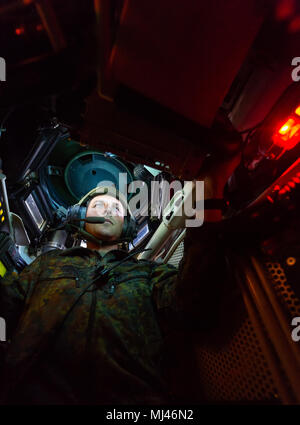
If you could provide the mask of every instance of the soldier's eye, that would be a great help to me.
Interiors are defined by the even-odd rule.
[[[99,201],[95,203],[94,206],[94,207],[98,206],[99,207],[103,207],[103,202],[101,201]]]

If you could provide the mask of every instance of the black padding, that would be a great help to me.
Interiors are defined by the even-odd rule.
[[[76,224],[80,229],[84,229],[85,222],[83,221],[79,221],[80,219],[84,219],[86,216],[87,207],[76,204],[67,209],[67,221]]]

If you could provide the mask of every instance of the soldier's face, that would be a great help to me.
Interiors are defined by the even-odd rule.
[[[100,195],[93,198],[89,204],[87,210],[86,217],[91,217],[97,216],[106,218],[106,221],[103,223],[85,223],[85,229],[90,233],[97,238],[101,240],[109,241],[113,241],[119,239],[121,235],[124,222],[124,216],[125,212],[122,203],[114,197],[107,195]]]

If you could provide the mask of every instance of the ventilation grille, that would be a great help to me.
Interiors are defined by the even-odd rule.
[[[235,402],[265,402],[275,404],[282,403],[269,366],[252,322],[245,307],[243,300],[233,299],[229,304],[225,303],[222,308],[221,324],[205,338],[199,338],[195,346],[196,354],[195,358],[197,374],[205,399],[210,402]],[[283,268],[280,263],[270,262],[264,262],[265,266],[277,296],[290,319],[296,316],[300,316],[300,301],[297,297],[292,287],[288,282]],[[267,346],[271,343],[262,322],[261,329],[265,335]],[[288,383],[285,372],[281,370],[283,382]],[[238,314],[238,305],[243,307]]]
[[[220,325],[213,329],[205,335],[196,336],[193,344],[194,358],[195,364],[190,358],[191,370],[186,366],[186,373],[189,378],[189,387],[194,387],[196,400],[211,402],[244,402],[280,404],[282,402],[261,344],[257,336],[255,327],[250,319],[239,290],[234,296],[235,289],[232,293],[230,288],[227,292],[229,300],[222,301]],[[300,315],[300,301],[289,284],[283,268],[280,263],[270,262],[264,262],[265,269],[268,273],[276,295],[290,318]],[[183,255],[184,245],[182,241],[168,262],[177,267]],[[265,343],[271,348],[271,343],[263,323],[261,323],[261,330],[265,337]],[[283,382],[289,387],[285,371],[280,370]],[[188,393],[190,388],[186,388]]]
[[[236,299],[230,306],[226,306],[223,310],[221,325],[207,337],[199,339],[195,347],[196,352],[197,374],[205,397],[209,402],[228,401],[282,403],[268,364],[252,323],[245,308],[243,315],[237,316],[234,312],[234,304],[239,304]],[[264,263],[278,300],[282,305],[290,319],[300,316],[300,301],[292,287],[288,282],[284,269],[279,262],[269,262]],[[280,371],[283,381],[289,388],[289,383],[283,369]],[[262,322],[261,329],[265,335],[267,345],[271,343]]]
[[[245,318],[236,332],[230,339],[230,341],[220,347],[216,347],[212,344],[207,344],[197,348],[197,366],[201,379],[201,383],[204,390],[205,398],[210,401],[264,401],[276,403],[280,400],[272,376],[265,359],[259,342],[249,318]]]
[[[171,257],[170,258],[167,263],[172,265],[176,267],[178,267],[181,260],[183,256],[184,252],[184,242],[182,241],[178,246]]]
[[[300,300],[295,294],[292,288],[287,281],[287,279],[283,269],[280,263],[272,262],[267,262],[266,267],[268,271],[271,278],[275,292],[280,302],[287,313],[290,319],[297,316],[298,318],[300,315]]]

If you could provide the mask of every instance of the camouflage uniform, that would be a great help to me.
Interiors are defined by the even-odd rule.
[[[213,296],[224,270],[221,266],[222,250],[218,238],[218,225],[207,225],[197,229],[188,229],[185,241],[185,254],[179,270],[172,266],[144,260],[138,261],[133,258],[117,266],[104,276],[98,279],[70,310],[84,286],[94,278],[98,272],[116,264],[128,254],[120,250],[113,250],[102,256],[96,251],[80,247],[63,250],[54,250],[40,256],[17,277],[9,275],[0,286],[22,313],[8,349],[2,375],[4,403],[53,404],[59,403],[66,404],[159,404],[168,400],[168,390],[164,376],[164,337],[176,327],[205,327],[211,316],[207,301]]]

